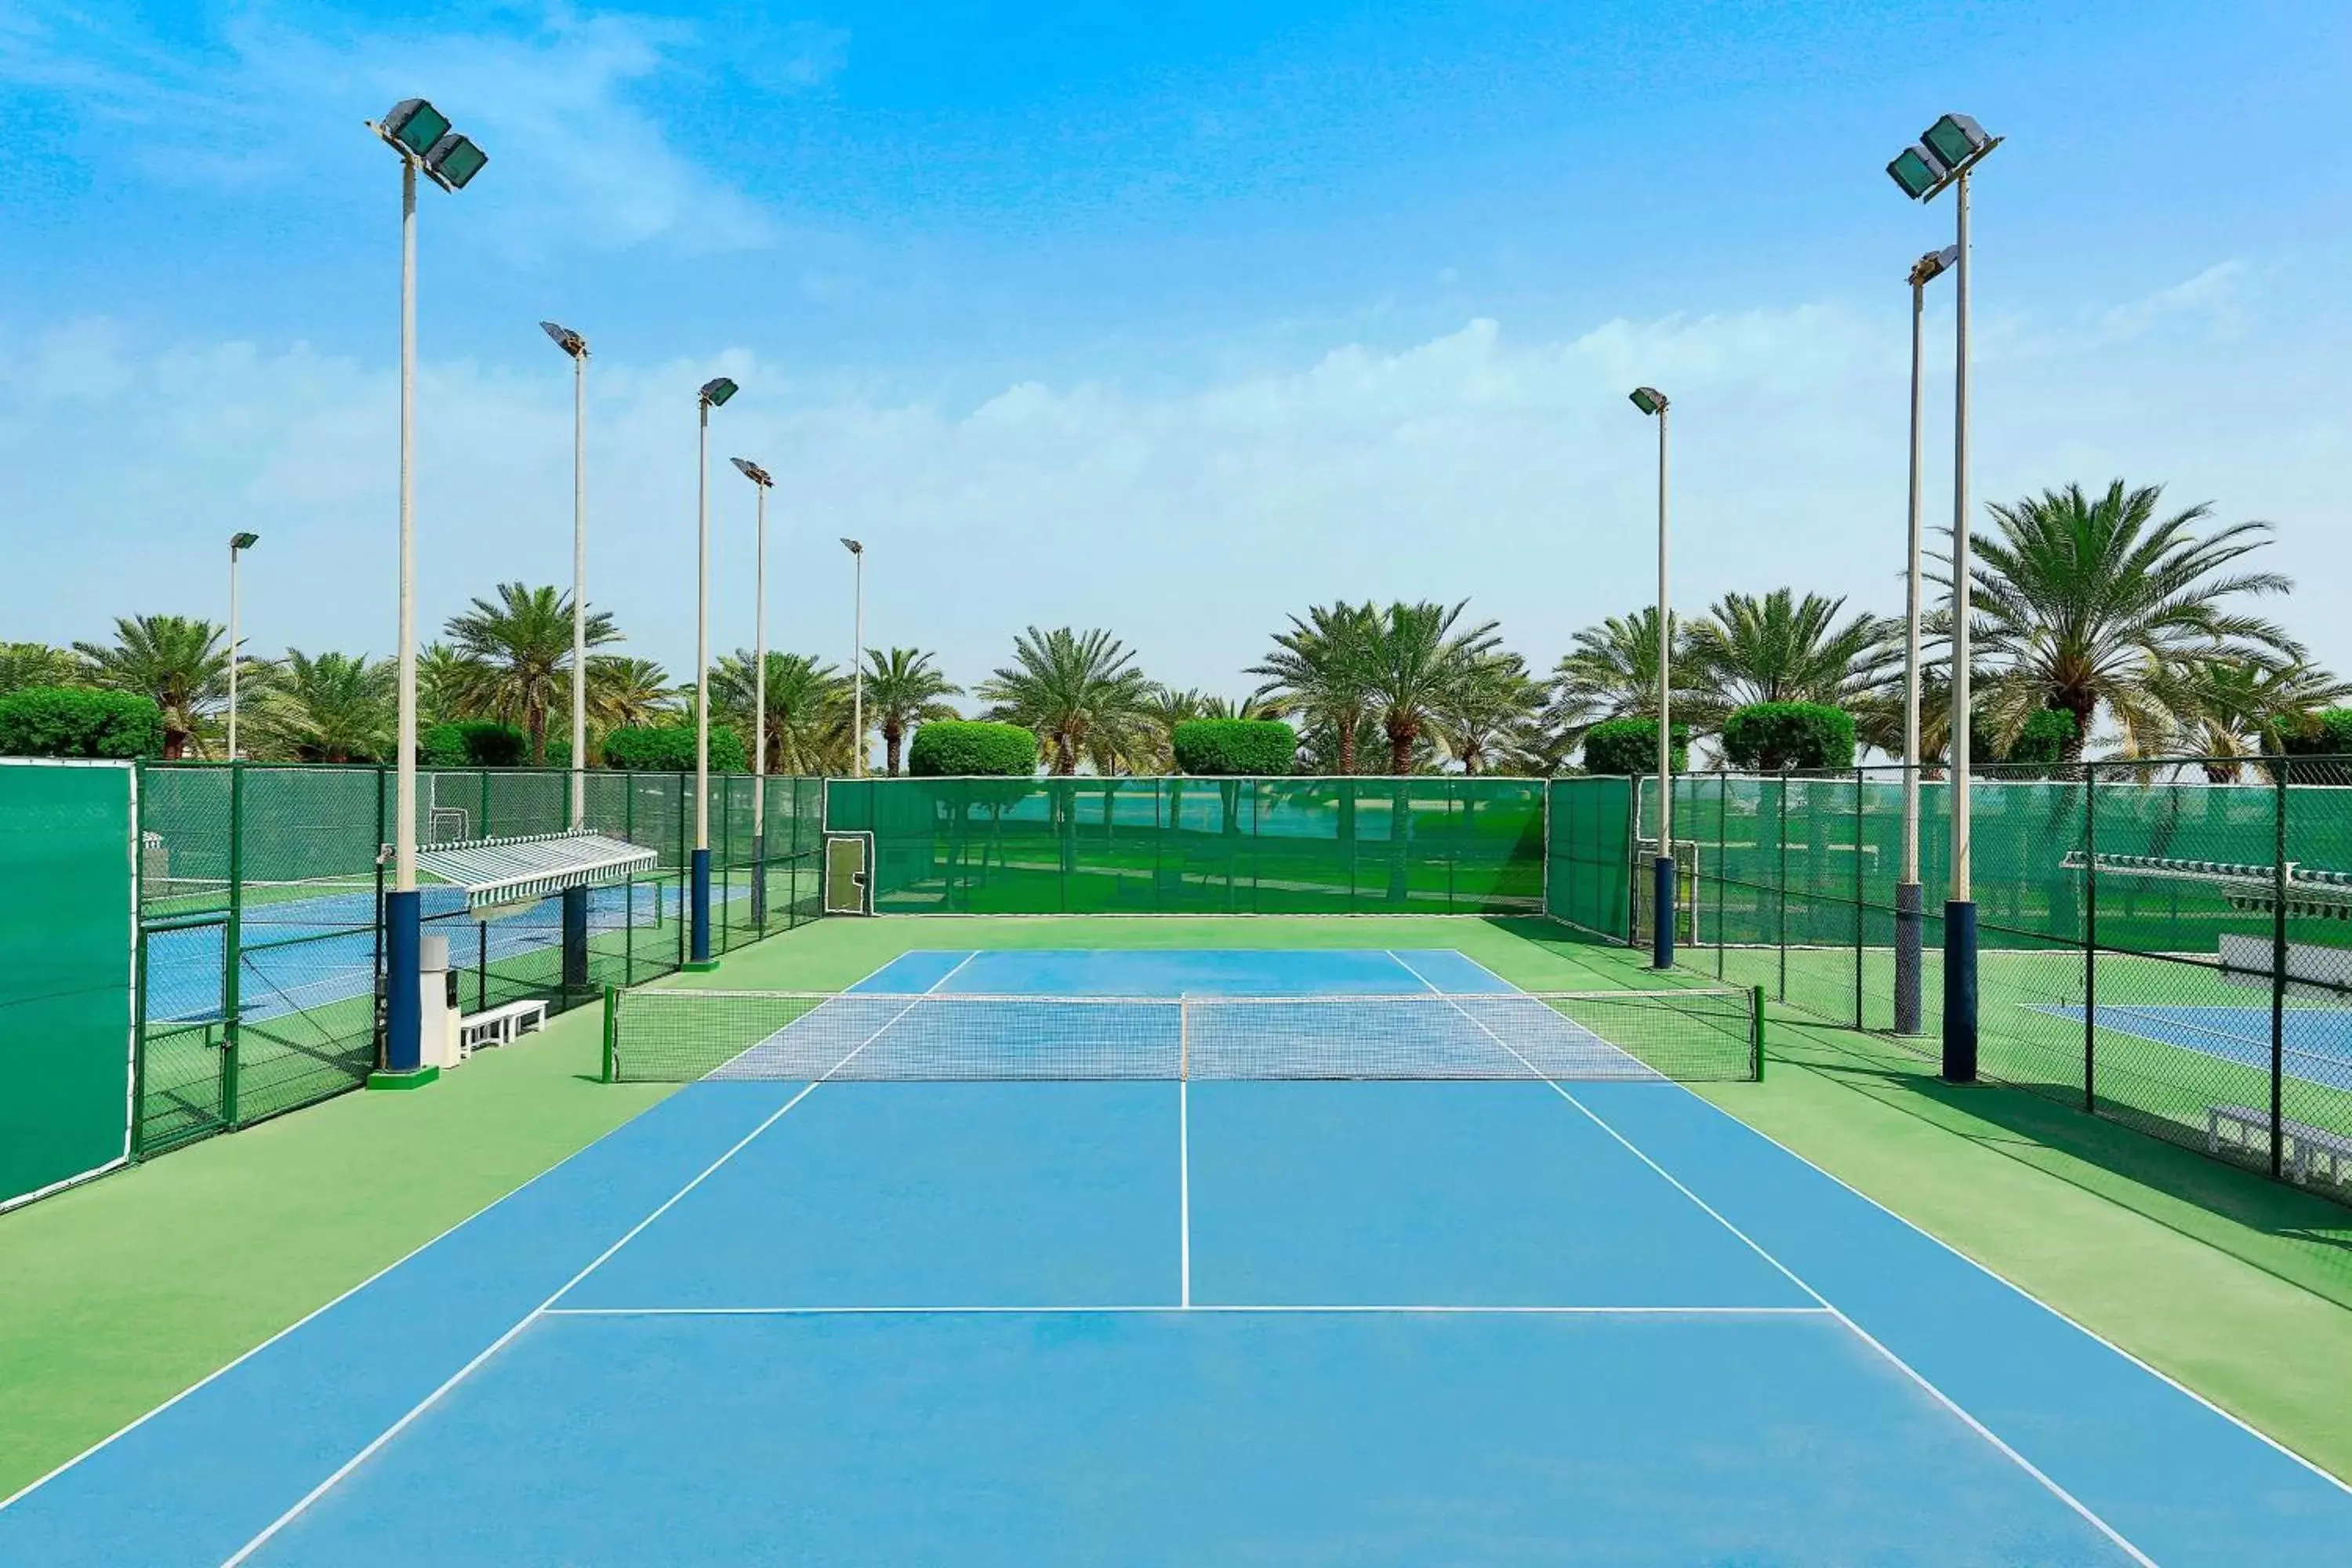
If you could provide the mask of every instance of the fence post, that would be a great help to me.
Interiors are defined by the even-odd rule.
[[[487,920],[478,921],[477,1000],[476,1012],[479,1013],[487,1010],[487,977],[488,947]]]
[[[1854,918],[1854,1026],[1858,1029],[1864,1027],[1864,966],[1865,935],[1864,914],[1865,888],[1863,850],[1864,823],[1864,772],[1857,764],[1854,776],[1855,788],[1853,832]]]
[[[224,1023],[224,1058],[222,1078],[222,1116],[224,1127],[234,1128],[239,1124],[240,1109],[242,894],[242,825],[244,784],[244,764],[233,757],[229,761],[229,849],[227,866],[227,914],[224,932],[222,1005]]]
[[[2097,924],[2096,763],[2084,763],[2085,784],[2084,925],[2084,1110],[2095,1115],[2095,1001]]]
[[[2276,777],[2274,822],[2273,883],[2273,981],[2271,1003],[2270,1119],[2270,1173],[2275,1178],[2282,1173],[2284,1017],[2284,1002],[2288,973],[2289,948],[2287,931],[2288,860],[2288,765],[2283,761],[2273,764]]]
[[[1776,831],[1778,863],[1776,880],[1778,901],[1777,934],[1778,960],[1778,995],[1780,1000],[1787,1001],[1788,942],[1787,937],[1788,867],[1787,862],[1789,772],[1783,768],[1779,780],[1778,825]]]
[[[1725,977],[1727,931],[1726,896],[1727,845],[1727,803],[1728,772],[1718,772],[1718,843],[1714,877],[1717,891],[1717,976],[1719,981]]]
[[[386,823],[385,813],[388,768],[381,763],[375,767],[375,835],[377,847],[373,873],[373,973],[376,1004],[373,1010],[374,1065],[383,1067],[386,1025],[383,1002],[386,998],[384,948],[385,933],[385,850],[390,843],[385,835]]]
[[[602,1081],[608,1084],[617,1081],[617,1035],[620,991],[615,987],[607,984],[604,995],[602,1049]]]

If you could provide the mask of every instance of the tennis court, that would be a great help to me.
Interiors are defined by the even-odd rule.
[[[2352,1535],[2352,1493],[1661,1076],[1659,1050],[1737,1059],[1709,1001],[1626,1002],[1622,1030],[1588,1001],[1523,994],[1454,951],[908,952],[832,1000],[624,1005],[715,1025],[698,1081],[74,1463],[0,1511],[0,1560],[34,1562],[471,1563],[2223,1563],[2329,1560]],[[762,1005],[790,1015],[766,1032],[742,1022]]]

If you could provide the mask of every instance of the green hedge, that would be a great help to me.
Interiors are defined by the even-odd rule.
[[[1857,733],[1852,716],[1830,705],[1798,702],[1753,703],[1732,710],[1723,725],[1722,739],[1726,759],[1740,770],[1758,772],[1841,770],[1853,766]]]
[[[1586,731],[1583,742],[1584,767],[1589,773],[1599,775],[1653,776],[1657,763],[1658,721],[1648,718],[1628,718],[1602,721]],[[1673,725],[1671,767],[1676,773],[1688,771],[1689,725],[1679,722]]]
[[[909,746],[907,760],[908,773],[916,776],[988,776],[1025,777],[1034,774],[1039,752],[1035,735],[1019,726],[1001,722],[942,720],[927,723],[919,730]]]
[[[1208,719],[1180,722],[1171,731],[1171,744],[1178,770],[1196,775],[1287,775],[1295,770],[1297,743],[1296,731],[1285,721],[1266,720]]]
[[[419,757],[425,765],[442,767],[509,767],[521,764],[528,753],[528,738],[519,727],[485,720],[436,724],[424,729],[418,735]]]
[[[607,766],[622,770],[656,772],[692,772],[696,766],[697,730],[692,724],[616,729],[604,739],[604,759]],[[726,724],[713,724],[709,731],[709,768],[715,773],[749,773],[749,751],[739,733]]]
[[[0,755],[91,758],[127,758],[161,755],[163,744],[163,724],[160,707],[151,699],[124,691],[34,686],[0,698]]]
[[[2285,753],[2293,756],[2327,756],[2352,755],[2352,709],[2332,709],[2313,715],[2297,730],[2282,737],[2282,745]]]

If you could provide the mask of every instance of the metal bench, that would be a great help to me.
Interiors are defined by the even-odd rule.
[[[2306,1184],[2315,1170],[2323,1169],[2330,1183],[2341,1183],[2352,1170],[2352,1136],[2287,1118],[2280,1121],[2281,1163],[2294,1183]],[[2208,1107],[2208,1152],[2218,1153],[2226,1141],[2245,1152],[2268,1152],[2272,1117],[2267,1110],[2251,1107],[2216,1105]],[[2224,1140],[2224,1130],[2234,1130],[2234,1136]]]
[[[475,1050],[490,1046],[508,1046],[523,1034],[544,1027],[549,1005],[542,999],[529,999],[511,1003],[459,1019],[459,1044],[461,1055],[471,1055]]]

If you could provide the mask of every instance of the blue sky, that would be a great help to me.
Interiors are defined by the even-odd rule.
[[[358,8],[0,3],[0,637],[100,638],[118,612],[225,613],[222,539],[255,528],[246,604],[254,645],[388,652],[393,621],[397,172],[360,122],[409,94],[428,96],[491,153],[472,189],[421,201],[420,621],[430,628],[497,580],[569,575],[568,368],[534,324],[552,316],[592,340],[592,598],[616,612],[635,650],[686,673],[692,653],[693,388],[726,373],[745,389],[713,422],[719,647],[749,643],[751,493],[722,459],[740,451],[773,470],[771,641],[846,657],[849,532],[869,544],[868,643],[931,647],[968,683],[1002,660],[1023,624],[1112,626],[1160,679],[1235,693],[1285,612],[1338,596],[1463,596],[1547,668],[1576,629],[1651,594],[1651,431],[1622,395],[1645,381],[1675,396],[1677,600],[1790,584],[1900,609],[1907,265],[1948,238],[1949,204],[1906,204],[1882,165],[1940,111],[1964,110],[2008,138],[1978,181],[1978,496],[2124,477],[2280,525],[2269,559],[2300,584],[2278,613],[2336,668],[2352,665],[2344,599],[2352,207],[2337,157],[2352,9],[2331,4],[1214,5]],[[1949,299],[1935,300],[1929,512],[1948,519]]]

